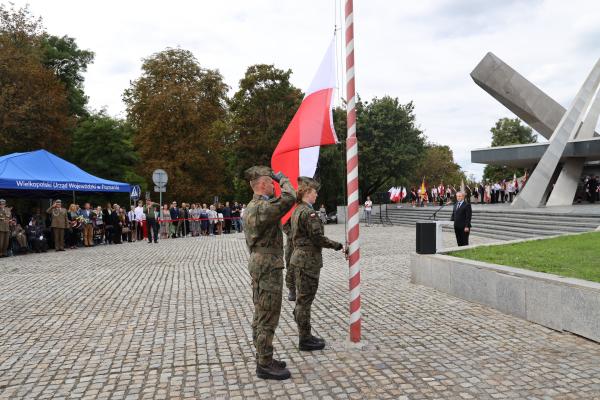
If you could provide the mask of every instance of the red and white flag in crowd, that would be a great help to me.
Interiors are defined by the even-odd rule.
[[[329,145],[338,143],[333,124],[332,105],[336,79],[335,70],[335,41],[332,40],[323,59],[301,104],[273,153],[271,161],[271,166],[274,172],[282,171],[297,189],[297,177],[302,176],[314,177],[318,162],[320,146]],[[291,211],[282,220],[282,224],[289,218]],[[280,194],[280,188],[276,184],[276,193]]]

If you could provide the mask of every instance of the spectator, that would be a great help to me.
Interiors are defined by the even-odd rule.
[[[79,241],[81,229],[83,228],[83,226],[76,204],[70,204],[68,211],[67,217],[69,221],[69,228],[66,232],[66,244],[69,249],[76,249]]]
[[[145,235],[144,234],[144,230],[147,229],[145,225],[145,217],[143,205],[143,201],[139,200],[135,209],[134,210],[136,217],[136,239],[140,241],[144,239]]]
[[[29,245],[33,251],[37,253],[46,252],[48,248],[47,240],[44,236],[44,229],[43,225],[39,224],[39,219],[33,216],[26,230],[28,239]]]
[[[126,242],[131,243],[133,239],[133,231],[132,227],[133,223],[129,218],[129,213],[134,213],[131,211],[126,213],[124,208],[119,208],[119,220],[122,228],[122,232],[121,236],[122,242]]]
[[[209,210],[207,206],[207,204],[203,204],[200,212],[201,226],[201,234],[207,236],[210,234],[210,229]]]
[[[232,220],[231,222],[232,212],[230,205],[231,204],[227,201],[224,206],[222,210],[222,214],[224,221],[224,233],[226,234],[230,234],[231,232]]]
[[[178,237],[182,228],[181,221],[179,220],[180,216],[179,208],[177,206],[177,202],[173,201],[171,205],[170,212],[171,225],[170,226],[170,234],[172,238],[174,238]]]
[[[327,224],[327,216],[326,209],[324,204],[322,204],[319,210],[319,215],[321,220],[324,225]]]
[[[80,214],[83,219],[83,242],[85,247],[89,247],[93,246],[93,222],[94,212],[91,208],[90,202],[86,202],[83,209]]]
[[[8,257],[8,251],[10,235],[10,227],[11,211],[6,206],[6,200],[0,198],[0,257]]]
[[[97,206],[96,211],[94,214],[93,222],[94,228],[94,244],[97,245],[102,244],[104,236],[104,230],[103,211],[101,206]]]
[[[124,226],[123,222],[124,222],[121,218],[121,209],[119,205],[115,203],[113,206],[113,210],[111,214],[111,221],[113,225],[113,244],[122,244],[122,235]]]
[[[196,203],[193,203],[189,211],[189,218],[191,219],[190,224],[191,237],[199,236],[200,232],[200,220],[199,222],[200,214],[200,210],[197,205]]]
[[[127,218],[129,222],[130,231],[130,235],[128,237],[128,242],[135,242],[137,239],[137,216],[135,213],[135,209],[136,207],[132,205],[131,207],[130,205],[130,210],[127,214]]]
[[[243,204],[240,207],[240,217],[239,221],[240,227],[240,232],[243,232],[244,228],[243,222],[243,218],[246,206],[247,205]]]
[[[188,206],[189,207],[187,203],[182,203],[182,205],[180,209],[180,219],[182,219],[182,234],[181,232],[182,237],[186,237],[190,231],[189,210]]]
[[[160,235],[161,239],[166,239],[169,237],[170,233],[170,229],[171,223],[169,222],[171,218],[171,216],[168,204],[164,204],[162,209],[160,213],[160,220],[161,218],[160,227]]]
[[[233,204],[231,211],[232,210],[231,214],[233,227],[237,233],[241,232],[240,213],[241,208],[237,201]]]
[[[14,242],[14,246],[16,253],[20,254],[24,254],[28,252],[27,237],[26,231],[22,227],[14,217],[10,222],[11,228],[11,236]]]
[[[209,227],[210,232],[210,236],[214,236],[216,234],[217,230],[218,218],[218,214],[214,205],[211,205],[208,213],[208,217],[210,222],[210,229]]]
[[[372,224],[371,223],[372,202],[369,196],[368,195],[364,205],[365,218],[367,226],[369,226]]]
[[[146,199],[146,205],[144,208],[145,219],[147,224],[148,243],[152,243],[153,238],[155,243],[159,242],[158,241],[158,234],[159,228],[157,220],[161,219],[160,210],[160,205],[153,203],[150,199]]]
[[[103,242],[107,245],[113,243],[113,236],[114,228],[112,214],[113,210],[112,206],[110,202],[108,202],[102,212],[104,224],[105,241]]]

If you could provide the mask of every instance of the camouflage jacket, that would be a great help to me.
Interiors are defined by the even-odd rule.
[[[258,252],[265,252],[268,254],[283,255],[283,234],[280,220],[291,208],[295,201],[296,193],[288,178],[284,177],[280,183],[282,189],[281,196],[268,199],[259,195],[254,195],[252,200],[248,204],[243,215],[245,237],[248,248],[251,253]]]
[[[292,215],[291,220],[291,235],[294,248],[304,247],[325,248],[331,248],[337,250],[343,249],[343,245],[324,236],[324,231],[323,224],[318,214],[309,204],[302,202],[297,206]]]

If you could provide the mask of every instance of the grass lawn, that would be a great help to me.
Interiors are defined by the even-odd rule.
[[[569,277],[577,278],[600,283],[600,232],[591,232],[583,234],[531,241],[514,244],[486,246],[460,251],[456,251],[448,254],[453,256],[542,272]]]

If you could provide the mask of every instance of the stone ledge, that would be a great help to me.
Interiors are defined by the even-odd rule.
[[[558,331],[567,331],[600,342],[600,283],[532,271],[440,254],[424,255],[412,253],[410,263],[411,282],[430,287],[463,299],[486,305],[507,314],[513,315]]]

